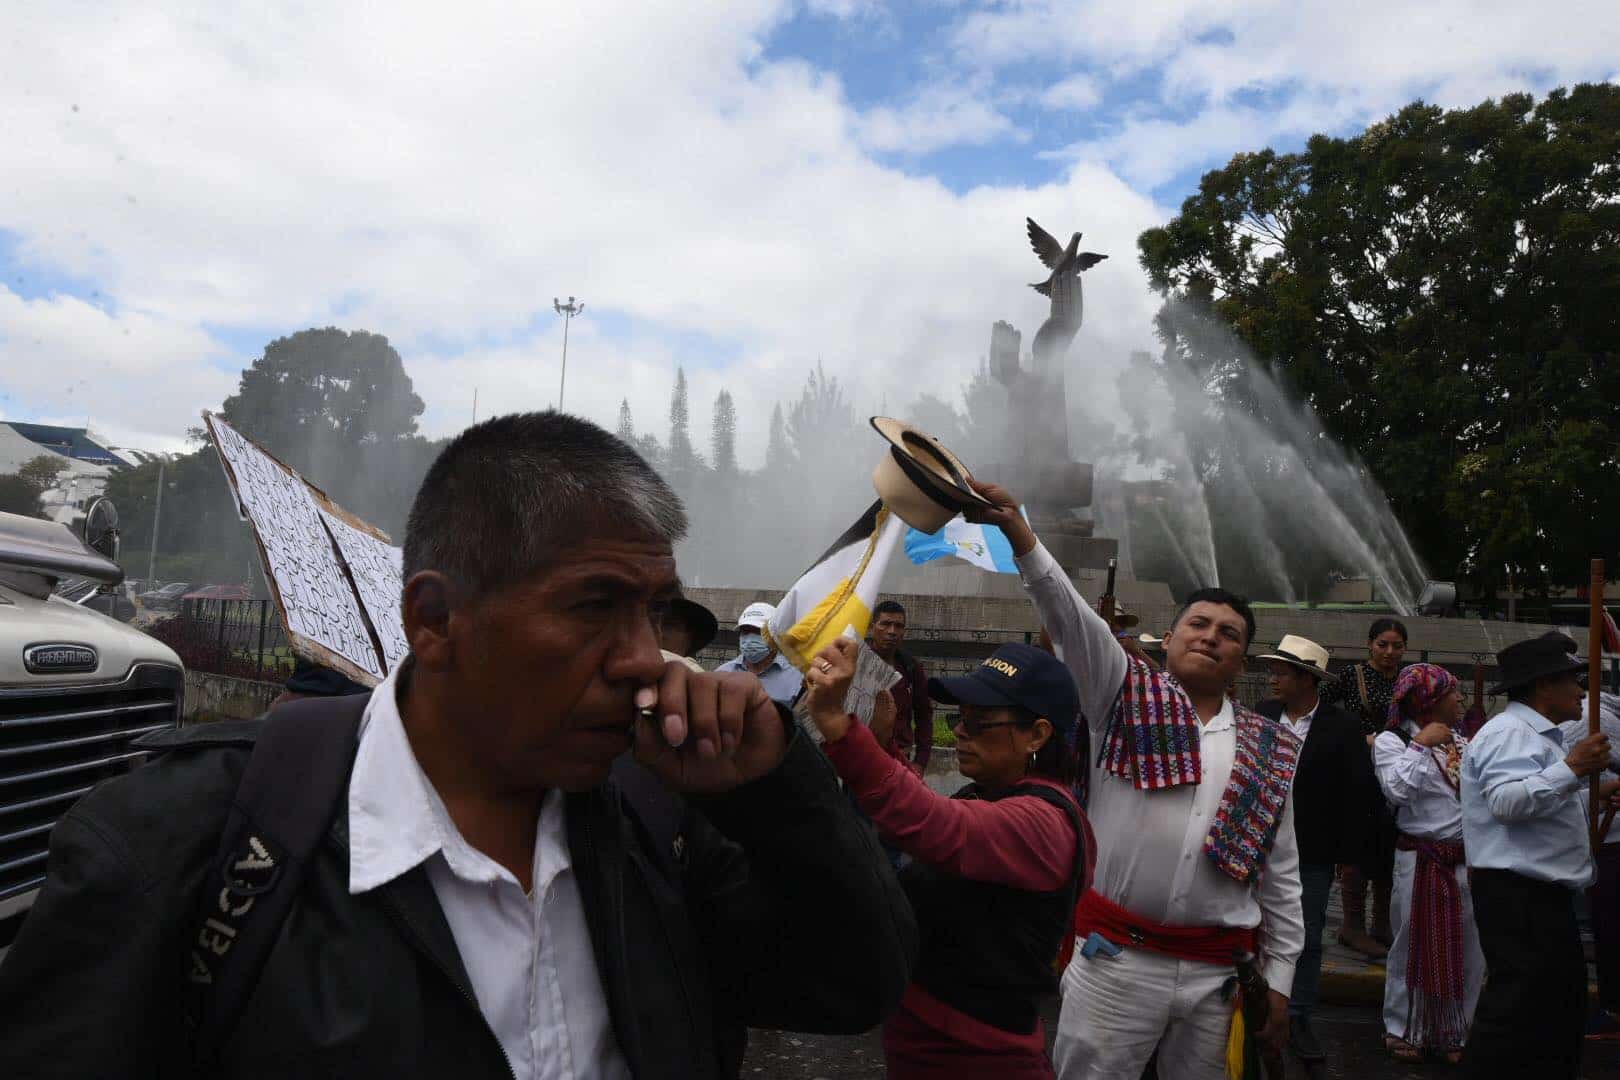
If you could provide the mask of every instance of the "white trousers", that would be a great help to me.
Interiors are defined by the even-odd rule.
[[[1387,957],[1383,1016],[1386,1033],[1406,1039],[1411,995],[1406,982],[1406,969],[1411,936],[1411,916],[1417,852],[1396,851],[1391,903],[1391,919],[1394,931],[1394,938]],[[1485,962],[1474,917],[1466,866],[1458,866],[1455,872],[1461,889],[1465,958],[1465,1008],[1467,1022],[1471,1025],[1484,980]]]
[[[1053,1054],[1057,1075],[1064,1080],[1139,1080],[1150,1057],[1158,1049],[1158,1077],[1174,1080],[1222,1080],[1233,1006],[1219,997],[1222,984],[1235,973],[1232,966],[1183,961],[1149,951],[1126,947],[1118,959],[1084,958],[1077,949],[1062,979],[1062,1005]]]

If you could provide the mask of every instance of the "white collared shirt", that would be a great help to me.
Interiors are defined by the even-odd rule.
[[[1296,720],[1285,709],[1280,716],[1281,723],[1300,740],[1302,746],[1307,738],[1315,712],[1320,708],[1320,697],[1317,702],[1308,712]]]
[[[1228,783],[1236,752],[1234,713],[1230,699],[1200,731],[1201,783],[1147,791],[1101,767],[1097,757],[1125,675],[1126,655],[1106,624],[1079,595],[1066,574],[1041,544],[1032,551],[1017,561],[1023,581],[1058,652],[1075,678],[1084,717],[1092,734],[1087,813],[1098,844],[1093,887],[1110,900],[1146,918],[1175,925],[1252,928],[1264,923],[1261,945],[1266,980],[1275,989],[1292,986],[1293,971],[1304,944],[1298,852],[1290,795],[1258,885],[1238,883],[1203,854],[1203,846]]]
[[[1575,889],[1585,889],[1597,874],[1588,838],[1586,784],[1567,764],[1563,737],[1556,725],[1525,703],[1512,702],[1478,731],[1464,755],[1461,772],[1462,808],[1468,864],[1471,868],[1500,869]]]
[[[362,721],[360,741],[349,790],[350,893],[364,894],[423,864],[451,931],[481,1010],[501,1044],[518,1080],[571,1080],[584,1077],[628,1078],[631,1073],[616,1044],[567,843],[562,793],[553,789],[544,799],[537,830],[531,892],[527,895],[511,872],[464,840],[414,755],[395,700],[398,667],[374,692]]]
[[[1384,731],[1377,736],[1373,747],[1374,767],[1381,789],[1396,809],[1396,821],[1400,831],[1416,837],[1456,842],[1463,840],[1462,814],[1459,790],[1448,781],[1445,774],[1446,747],[1425,747],[1415,741],[1404,743],[1394,731]],[[1409,734],[1416,735],[1420,729],[1408,720],[1405,727]],[[1466,748],[1467,740],[1453,732],[1460,748]]]

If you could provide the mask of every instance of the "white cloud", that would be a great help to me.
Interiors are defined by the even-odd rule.
[[[887,12],[883,0],[807,0],[806,10],[814,15],[842,20],[878,18]]]
[[[141,313],[110,314],[81,299],[63,296],[28,300],[0,286],[0,356],[5,357],[0,385],[11,400],[4,402],[6,414],[25,401],[38,421],[84,426],[91,422],[119,444],[162,450],[183,447],[186,428],[198,424],[201,408],[216,404],[234,386],[235,378],[210,366],[223,350],[200,328]],[[25,419],[13,414],[1,418]]]
[[[1039,100],[1043,106],[1053,109],[1078,111],[1088,109],[1101,102],[1102,94],[1096,78],[1086,73],[1076,73],[1054,84],[1041,93]]]
[[[1009,118],[981,95],[966,87],[937,85],[919,90],[903,107],[877,106],[862,115],[857,125],[857,135],[862,146],[874,151],[925,154],[949,147],[982,145],[1007,136],[1019,141],[1026,137]]]
[[[1444,0],[1415,5],[1402,0],[1371,0],[1351,6],[1334,0],[1031,0],[969,12],[951,30],[958,62],[980,72],[1019,72],[1035,63],[1073,65],[1083,79],[1096,72],[1143,81],[1151,90],[1110,133],[1068,149],[1069,156],[1118,163],[1135,183],[1151,183],[1275,138],[1313,133],[1327,125],[1351,126],[1376,120],[1419,97],[1450,107],[1472,105],[1489,96],[1605,77],[1620,49],[1620,5],[1610,0],[1569,0],[1550,6]]]
[[[735,0],[728,4],[567,8],[527,14],[506,4],[396,5],[387,19],[333,4],[317,20],[259,3],[219,6],[201,21],[117,6],[0,10],[1,227],[22,236],[29,254],[95,283],[125,311],[196,336],[193,350],[172,350],[158,371],[162,400],[189,404],[153,411],[134,393],[94,411],[98,426],[180,431],[231,388],[210,365],[204,326],[293,328],[331,323],[383,332],[399,347],[429,406],[423,429],[438,434],[464,425],[477,384],[484,412],[551,403],[561,327],[548,311],[551,295],[576,293],[591,305],[571,338],[568,403],[611,425],[620,395],[630,396],[639,423],[661,430],[675,363],[688,367],[697,442],[706,443],[709,406],[722,380],[739,400],[744,459],[760,459],[771,403],[794,393],[819,356],[865,406],[902,407],[921,386],[952,393],[983,353],[991,321],[1008,316],[1031,333],[1044,315],[1021,222],[1031,212],[1061,233],[1078,227],[1120,257],[1163,212],[1105,170],[1084,166],[1043,187],[997,186],[962,194],[871,160],[858,140],[908,149],[1006,132],[1006,121],[951,92],[883,119],[855,114],[836,80],[798,61],[761,61],[759,43],[784,14],[776,4]],[[1090,347],[1115,354],[1149,339],[1151,302],[1130,257],[1092,274]],[[101,363],[100,349],[62,346],[39,359],[77,380]],[[645,331],[630,343],[598,336],[597,319],[626,319]],[[722,367],[688,343],[699,331],[740,358]],[[0,367],[0,392],[37,395],[8,362]]]

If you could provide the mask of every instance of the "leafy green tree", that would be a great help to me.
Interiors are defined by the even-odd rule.
[[[231,584],[247,582],[262,594],[262,577],[250,528],[241,520],[213,447],[203,446],[191,452],[149,462],[113,473],[108,479],[105,492],[119,512],[122,541],[120,561],[129,577],[147,577],[149,563],[159,580],[181,580],[199,584]],[[155,548],[153,544],[154,517],[159,531]],[[158,513],[158,491],[162,486],[161,509]]]
[[[1172,221],[1139,237],[1141,263],[1165,297],[1210,318],[1279,372],[1335,436],[1365,459],[1421,553],[1439,577],[1455,571],[1491,591],[1513,567],[1521,580],[1570,585],[1584,580],[1587,557],[1620,553],[1612,512],[1620,494],[1620,85],[1580,85],[1536,101],[1522,93],[1452,112],[1419,102],[1352,138],[1313,137],[1300,154],[1246,153],[1206,176]],[[1245,382],[1246,359],[1218,335],[1200,335],[1196,321],[1166,317],[1160,322],[1165,364],[1183,365],[1223,408],[1243,410],[1265,423],[1266,398]]]
[[[402,529],[411,498],[441,444],[432,444],[418,436],[416,419],[425,409],[396,351],[381,334],[328,328],[304,330],[272,342],[241,375],[237,392],[225,400],[219,414],[352,511],[393,534]]]
[[[229,422],[296,467],[303,463],[313,447],[338,446],[349,449],[368,443],[385,442],[417,434],[416,420],[425,406],[415,393],[400,356],[383,336],[363,331],[347,331],[331,327],[305,330],[273,341],[241,376],[237,393],[226,399],[219,413]]]

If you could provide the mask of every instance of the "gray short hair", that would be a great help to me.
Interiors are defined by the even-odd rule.
[[[464,430],[438,455],[417,492],[406,527],[403,551],[403,579],[429,569],[442,573],[476,600],[534,576],[561,551],[588,541],[590,528],[609,521],[673,546],[686,534],[687,518],[678,496],[631,446],[587,420],[550,410],[499,416]]]

